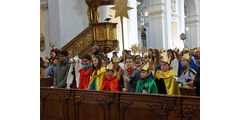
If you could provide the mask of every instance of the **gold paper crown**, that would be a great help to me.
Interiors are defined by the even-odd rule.
[[[179,52],[179,49],[177,48],[174,49],[175,52]]]
[[[102,64],[103,63],[106,61],[102,60]]]
[[[199,47],[195,50],[198,52],[200,52],[200,47]]]
[[[161,54],[163,52],[165,52],[164,48],[161,48],[160,50]]]
[[[150,66],[148,61],[146,64],[141,67],[141,71],[142,70],[148,71],[148,70]]]
[[[183,58],[187,59],[189,62],[191,59],[191,57],[189,53],[187,53],[183,55]]]
[[[153,51],[155,49],[152,48],[147,49]]]
[[[120,58],[118,57],[113,57],[113,63],[120,62]]]
[[[166,52],[162,52],[164,53],[161,53],[162,61],[167,63],[170,64],[170,58],[169,60],[168,56]]]
[[[111,61],[107,66],[107,68],[105,69],[110,70],[114,70],[114,67]]]
[[[49,60],[45,60],[43,61],[49,63]]]
[[[190,49],[189,48],[185,48],[182,50],[190,51]]]

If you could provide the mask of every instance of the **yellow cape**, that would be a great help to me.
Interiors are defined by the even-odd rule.
[[[97,90],[100,90],[101,86],[102,86],[103,80],[104,79],[106,75],[106,71],[105,67],[103,67],[98,70],[97,71],[97,75],[95,75],[95,71],[96,72],[95,70],[90,77],[90,81],[88,87],[92,84],[95,78],[96,78]]]
[[[178,83],[173,76],[177,76],[177,73],[173,70],[171,70],[164,72],[158,70],[155,75],[156,80],[157,79],[159,79],[163,78],[164,80],[165,85],[166,89],[168,95],[180,95],[180,90],[178,84]]]

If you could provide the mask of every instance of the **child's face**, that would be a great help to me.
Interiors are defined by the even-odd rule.
[[[91,61],[85,58],[84,58],[82,62],[82,64],[86,66],[87,65],[91,62]]]
[[[147,71],[143,70],[141,70],[141,74],[140,75],[142,79],[143,77],[143,79],[147,77],[148,75]]]
[[[161,70],[162,72],[166,72],[166,71],[170,70],[170,67],[167,63],[163,62],[161,64]]]
[[[58,60],[56,59],[54,59],[53,62],[54,65],[58,64]]]
[[[148,50],[148,56],[152,56],[152,51],[150,50]]]
[[[72,62],[72,66],[75,67],[76,63],[77,62]]]
[[[112,78],[114,74],[112,70],[107,70],[107,77],[111,78],[111,76]]]
[[[44,62],[43,66],[44,64],[44,67],[47,67],[48,66],[48,62]]]
[[[181,63],[183,67],[186,67],[190,64],[189,63],[186,59],[182,57],[181,59]]]
[[[167,52],[168,57],[170,58],[172,55],[172,53],[171,52]]]
[[[93,58],[93,64],[96,68],[98,64],[98,59],[97,58]]]
[[[131,68],[135,67],[134,66],[134,63],[132,59],[127,59],[126,61],[126,65],[128,69]]]

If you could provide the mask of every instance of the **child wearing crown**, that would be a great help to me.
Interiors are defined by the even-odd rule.
[[[141,70],[140,77],[141,75],[141,79],[137,82],[136,91],[138,93],[156,93],[157,95],[158,91],[158,90],[155,82],[150,75],[150,72],[152,71],[149,70],[150,66],[149,67],[149,62],[147,63],[139,70]]]
[[[180,95],[180,90],[178,84],[178,83],[175,78],[176,76],[177,78],[177,73],[173,70],[169,68],[171,68],[170,65],[171,64],[170,60],[167,55],[168,54],[164,52],[162,53],[161,54],[161,59],[162,57],[161,64],[161,70],[157,70],[156,74],[155,75],[155,80],[158,90],[158,91],[160,94],[175,95]]]
[[[111,63],[107,66],[106,71],[106,77],[104,78],[102,86],[100,90],[113,91],[119,91],[119,80],[117,78],[115,73],[114,72],[114,68],[112,63]]]

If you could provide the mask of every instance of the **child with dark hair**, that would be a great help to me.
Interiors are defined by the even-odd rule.
[[[177,77],[177,73],[173,70],[172,70],[170,66],[171,62],[167,55],[167,53],[163,52],[161,55],[162,58],[161,63],[161,70],[156,71],[155,77],[155,81],[158,89],[158,91],[160,94],[175,95],[180,95],[180,90],[178,84],[178,82],[177,82],[175,77]]]
[[[79,71],[80,74],[79,83],[78,89],[82,89],[86,90],[88,87],[88,86],[90,79],[90,75],[92,68],[92,57],[89,55],[84,55],[82,59],[82,67]]]
[[[171,65],[170,65],[173,70],[177,72],[178,72],[179,63],[177,57],[176,59],[176,55],[174,51],[170,49],[167,50],[168,58],[170,59]]]
[[[94,90],[100,90],[100,89],[102,85],[103,79],[105,78],[106,74],[106,72],[105,67],[102,67],[102,60],[101,56],[97,55],[93,57],[93,64],[91,73],[90,78],[89,84],[87,90],[93,89]]]
[[[60,63],[55,67],[54,74],[54,87],[59,88],[65,88],[67,84],[66,84],[68,72],[70,67],[70,64],[68,58],[68,52],[64,50],[63,49],[60,53]]]
[[[126,92],[135,92],[136,88],[137,81],[140,79],[140,72],[134,67],[135,65],[135,61],[134,57],[130,56],[126,58],[126,65],[127,69],[123,72],[120,78],[119,85],[121,91]]]
[[[149,70],[150,66],[149,67],[149,62],[145,64],[141,69],[141,79],[137,82],[136,91],[136,92],[141,93],[156,93],[156,94],[158,93],[158,89],[155,82],[150,75],[151,70],[150,72]]]

